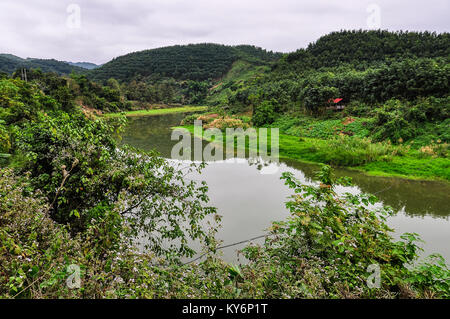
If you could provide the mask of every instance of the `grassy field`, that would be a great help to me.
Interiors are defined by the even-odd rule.
[[[207,110],[208,106],[182,106],[184,107],[166,108],[158,109],[144,110],[140,110],[132,111],[117,113],[106,113],[102,116],[109,117],[117,117],[123,114],[128,117],[147,116],[162,115],[174,113],[181,113],[198,112]]]
[[[395,155],[398,147],[392,146],[386,150],[382,144],[370,144],[368,150],[362,149],[351,149],[346,145],[336,147],[336,144],[329,140],[314,138],[300,138],[292,135],[280,134],[279,149],[280,158],[291,159],[304,162],[313,163],[322,163],[331,164],[337,166],[346,167],[364,172],[370,175],[383,176],[394,176],[412,179],[431,180],[441,180],[450,181],[450,159],[446,158],[420,158],[414,150],[403,150],[401,155]],[[193,126],[182,126],[193,134],[195,130]],[[338,163],[349,163],[344,165]],[[248,150],[248,142],[246,147]]]

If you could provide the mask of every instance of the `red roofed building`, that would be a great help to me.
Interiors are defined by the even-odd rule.
[[[328,102],[332,105],[327,108],[327,109],[338,110],[343,110],[345,107],[346,106],[339,103],[343,101],[343,98],[336,98],[334,99],[330,99]]]

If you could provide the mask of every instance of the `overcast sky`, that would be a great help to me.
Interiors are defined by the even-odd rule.
[[[0,52],[13,54],[23,57],[54,58],[59,60],[104,63],[113,58],[130,52],[170,45],[208,42],[228,44],[251,44],[275,51],[289,52],[305,46],[325,34],[343,29],[366,29],[379,27],[390,30],[426,30],[440,32],[450,32],[450,0],[381,0],[377,1],[355,0],[208,0],[71,0],[0,0]]]

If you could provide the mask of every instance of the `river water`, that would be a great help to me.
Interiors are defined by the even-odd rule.
[[[263,234],[273,221],[284,220],[289,214],[284,205],[287,197],[292,193],[280,179],[282,172],[290,171],[301,181],[311,183],[318,166],[289,160],[282,160],[275,174],[268,175],[262,174],[256,165],[252,165],[246,159],[209,163],[200,176],[193,176],[193,178],[206,181],[209,187],[210,204],[218,208],[218,213],[223,216],[221,229],[217,235],[226,245],[253,238]],[[405,232],[418,233],[425,242],[423,256],[439,252],[449,263],[450,259],[450,184],[443,182],[407,180],[407,179],[368,176],[359,172],[343,169],[335,169],[336,176],[351,176],[356,187],[350,188],[343,188],[339,191],[363,192],[375,194],[386,205],[393,207],[398,212],[387,221],[395,231],[393,235],[396,239]],[[128,126],[122,136],[121,142],[145,150],[155,149],[164,157],[170,159],[172,147],[179,141],[171,141],[171,127],[179,125],[185,114],[170,114],[168,115],[130,118]],[[224,260],[235,263],[243,262],[243,258],[237,255],[237,251],[249,243],[223,249]]]

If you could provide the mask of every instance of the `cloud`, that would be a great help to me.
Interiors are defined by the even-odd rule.
[[[97,63],[105,63],[114,57],[135,51],[170,45],[207,42],[230,44],[253,44],[270,50],[288,52],[303,47],[327,33],[344,29],[367,29],[368,8],[372,2],[380,7],[381,29],[448,32],[450,27],[448,20],[449,5],[447,0],[433,0],[426,2],[420,0],[400,1],[381,0],[377,1],[353,0],[328,1],[322,0],[230,0],[226,1],[208,0],[130,0],[126,1],[114,0],[65,0],[49,2],[40,0],[1,0],[0,5],[0,52],[12,53],[24,57],[55,58],[59,60],[78,61],[91,61]],[[73,3],[80,7],[80,29],[69,28],[67,20],[73,21],[73,12],[67,12],[67,7]]]

